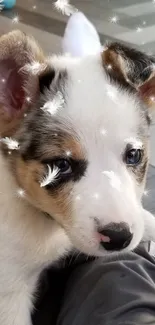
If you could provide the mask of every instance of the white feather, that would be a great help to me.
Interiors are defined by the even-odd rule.
[[[56,114],[61,107],[62,109],[62,107],[64,103],[64,99],[62,94],[59,90],[55,96],[52,101],[50,101],[46,102],[44,106],[40,108],[42,109],[42,110],[47,112],[51,114],[52,115]]]
[[[58,175],[59,169],[56,167],[53,168],[53,171],[49,165],[47,165],[48,169],[48,173],[47,174],[40,183],[40,187],[44,187],[51,183],[54,183],[55,180],[57,175]]]
[[[0,139],[1,142],[5,144],[8,148],[8,149],[13,150],[19,150],[20,146],[19,148],[19,144],[18,141],[15,140],[11,138],[7,137]]]
[[[61,13],[66,15],[69,16],[76,12],[77,10],[78,12],[78,9],[72,5],[70,4],[68,0],[56,0],[58,1],[54,2],[54,5],[57,10],[61,11]]]

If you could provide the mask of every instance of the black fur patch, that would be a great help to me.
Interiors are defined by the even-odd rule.
[[[66,183],[71,182],[69,181],[75,182],[79,181],[85,175],[88,163],[86,160],[80,160],[70,159],[69,161],[72,169],[72,173],[68,175],[66,174],[58,175],[56,178],[55,182],[52,183],[47,185],[46,188],[48,190],[58,189],[59,187],[64,185]],[[57,158],[52,158],[52,160],[43,160],[42,163],[46,165],[47,164],[51,166],[52,169],[53,167],[54,160],[61,159],[61,157],[55,157]]]
[[[49,89],[52,82],[55,77],[55,73],[54,69],[50,69],[52,70],[49,70],[40,75],[39,80],[39,88],[41,93],[43,94],[46,88]]]

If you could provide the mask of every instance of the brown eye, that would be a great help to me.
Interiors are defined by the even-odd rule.
[[[141,162],[142,158],[142,150],[140,149],[136,149],[132,148],[134,149],[127,150],[125,154],[125,161],[127,165],[131,166],[135,166],[139,164]]]
[[[70,174],[72,171],[71,165],[68,160],[63,159],[59,159],[55,161],[53,161],[53,165],[57,167],[59,169],[59,173],[62,174]]]

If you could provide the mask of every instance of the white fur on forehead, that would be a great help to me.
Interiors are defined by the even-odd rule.
[[[97,32],[95,28],[90,21],[86,18],[84,14],[80,12],[77,12],[71,16],[68,22],[63,39],[62,44],[63,52],[65,53],[69,53],[73,56],[78,57],[80,57],[97,53],[101,51],[101,45],[99,37]]]
[[[62,67],[66,69],[67,73],[67,81],[64,87],[64,91],[66,99],[65,109],[58,113],[59,117],[66,119],[69,117],[71,122],[72,121],[77,132],[80,131],[85,134],[90,132],[93,136],[93,132],[98,132],[99,136],[99,131],[104,129],[108,132],[108,137],[115,134],[119,135],[124,140],[130,137],[135,137],[138,131],[138,128],[141,123],[141,117],[140,108],[138,108],[139,103],[136,97],[120,87],[114,84],[112,85],[105,72],[103,67],[101,55],[97,55],[95,56],[78,59],[64,58],[59,57],[54,59],[53,66]]]

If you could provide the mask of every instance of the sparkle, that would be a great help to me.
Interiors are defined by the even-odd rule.
[[[135,149],[140,149],[144,146],[143,145],[142,141],[133,137],[130,137],[124,140],[127,144],[131,144],[134,148]]]
[[[146,21],[143,21],[143,25],[146,25]]]
[[[142,30],[142,28],[141,27],[137,27],[136,30],[137,32],[141,32]]]
[[[25,112],[24,117],[27,117],[27,114]]]
[[[29,104],[31,102],[31,98],[28,96],[27,95],[26,100]]]
[[[100,196],[99,193],[95,192],[97,193],[95,193],[91,196],[95,199],[99,199]]]
[[[116,174],[114,171],[103,171],[102,174],[108,177],[110,182],[111,186],[119,191],[121,190],[121,183],[120,179]]]
[[[153,103],[155,101],[155,97],[153,96],[151,96],[150,99]]]
[[[73,13],[78,11],[78,9],[70,4],[69,1],[70,0],[58,0],[54,2],[54,7],[58,10],[63,14],[67,15],[68,16],[72,15]]]
[[[68,157],[72,155],[71,151],[69,150],[65,152],[67,153],[66,154]]]
[[[21,198],[25,197],[25,191],[21,188],[20,187],[17,191],[17,192],[18,197],[22,197]]]
[[[148,196],[149,192],[148,190],[144,190],[143,194],[144,196]]]
[[[51,115],[55,115],[58,111],[60,109],[61,109],[64,103],[64,99],[62,94],[59,90],[55,96],[52,101],[49,101],[45,103],[43,107],[41,107],[42,110],[51,114]]]
[[[117,96],[117,90],[114,86],[108,85],[106,86],[107,90],[107,94],[112,100],[116,100]]]
[[[104,128],[100,130],[100,132],[104,137],[107,133],[107,132]]]
[[[6,79],[2,78],[1,81],[3,83],[7,82],[6,81]]]
[[[112,65],[110,64],[108,64],[107,67],[108,70],[112,70]]]
[[[35,4],[32,8],[35,10],[36,10],[37,6]]]
[[[8,151],[8,154],[11,155],[13,153],[10,151]]]
[[[110,22],[113,23],[115,23],[116,24],[119,20],[120,19],[116,16],[114,16],[110,18]]]
[[[19,143],[14,139],[7,137],[0,139],[0,142],[4,143],[8,148],[8,149],[13,150],[19,150],[20,146],[19,148]]]
[[[78,195],[74,198],[78,201],[81,200],[81,196],[79,195]]]
[[[19,16],[15,16],[12,20],[12,23],[15,24],[19,23]]]

